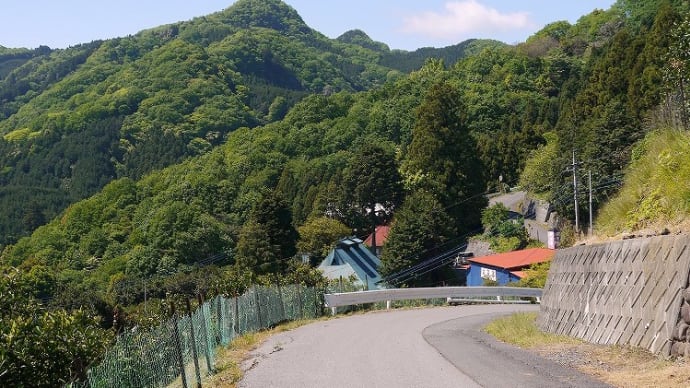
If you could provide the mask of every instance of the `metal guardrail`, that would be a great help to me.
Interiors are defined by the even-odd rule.
[[[478,286],[476,287],[443,287],[421,288],[402,288],[328,294],[324,294],[326,307],[332,308],[366,303],[387,302],[401,300],[452,298],[493,297],[497,297],[499,300],[505,297],[532,297],[541,298],[543,289],[515,287],[494,287]]]

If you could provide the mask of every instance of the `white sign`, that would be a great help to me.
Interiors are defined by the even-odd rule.
[[[482,267],[481,270],[480,274],[481,278],[486,279],[492,280],[493,281],[497,281],[496,270]]]

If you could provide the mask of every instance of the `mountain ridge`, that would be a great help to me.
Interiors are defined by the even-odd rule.
[[[67,49],[5,50],[5,62],[0,56],[0,68],[6,74],[0,82],[0,208],[5,210],[0,218],[0,245],[12,242],[34,229],[37,220],[51,219],[70,203],[93,194],[111,179],[126,176],[136,178],[154,170],[206,152],[222,143],[230,132],[242,127],[251,127],[281,119],[291,106],[308,94],[366,90],[420,66],[437,52],[427,52],[423,55],[395,53],[389,54],[327,37],[308,27],[296,11],[282,1],[240,0],[224,10],[190,20],[143,30],[134,35],[73,46]],[[43,214],[26,222],[21,221],[28,214]],[[82,144],[83,152],[71,145]],[[31,188],[39,186],[43,188],[39,193]]]

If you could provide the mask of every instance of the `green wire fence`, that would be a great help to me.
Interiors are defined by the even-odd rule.
[[[213,373],[217,347],[221,345],[228,345],[233,339],[242,334],[271,327],[282,321],[315,318],[324,314],[323,290],[296,285],[267,287],[255,286],[243,295],[231,298],[219,296],[202,304],[192,313],[181,316],[177,314],[159,326],[149,330],[134,330],[119,336],[115,345],[106,354],[102,362],[89,370],[87,381],[72,386],[95,387],[157,387],[178,386],[187,387],[200,385],[202,377]],[[190,312],[188,301],[187,308]]]

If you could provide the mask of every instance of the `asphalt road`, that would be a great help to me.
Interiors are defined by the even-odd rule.
[[[516,212],[521,213],[520,208],[521,202],[525,200],[526,193],[522,191],[517,191],[499,195],[490,198],[489,202],[490,206],[500,202],[506,206],[510,210]]]
[[[426,387],[595,387],[604,385],[583,375],[513,347],[498,343],[480,331],[482,325],[497,316],[517,311],[535,311],[538,306],[522,305],[465,305],[461,306],[375,312],[313,323],[288,332],[275,335],[257,349],[243,366],[245,376],[239,387]]]

